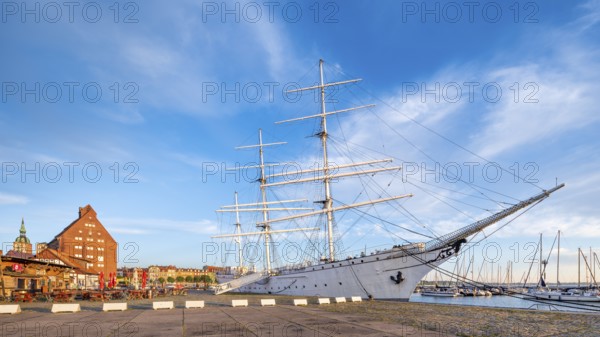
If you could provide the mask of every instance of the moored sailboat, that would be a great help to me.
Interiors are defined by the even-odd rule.
[[[559,278],[560,276],[560,245],[561,231],[559,230],[557,234],[558,241],[557,260],[557,274],[556,276],[557,280],[556,289],[552,290],[548,287],[546,285],[542,277],[540,281],[543,287],[533,292],[533,296],[538,299],[554,301],[577,302],[600,302],[600,294],[597,289],[573,289],[561,290]],[[581,251],[578,249],[578,255],[581,256]],[[586,260],[586,266],[589,268]]]

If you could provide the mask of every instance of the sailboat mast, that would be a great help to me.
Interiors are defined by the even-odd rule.
[[[474,259],[475,253],[473,249],[473,255],[471,257],[471,282],[475,281],[474,280],[474,270],[475,268],[474,263]]]
[[[539,244],[540,248],[540,258],[539,262],[540,274],[540,280],[544,279],[543,278],[543,265],[542,244],[543,244],[542,237],[542,233],[540,233],[540,240]]]
[[[260,185],[262,200],[262,209],[264,225],[260,225],[264,230],[265,250],[266,266],[266,270],[269,274],[271,270],[270,247],[270,226],[268,222],[268,203],[267,205],[266,187],[264,186],[266,182],[264,166],[263,147],[262,134],[262,129],[259,129],[259,148],[260,172],[261,176]]]
[[[558,243],[557,260],[557,291],[558,289],[560,284],[559,279],[559,274],[560,256],[560,230],[558,230]]]
[[[236,232],[237,234],[241,234],[241,225],[239,217],[238,192],[235,192],[235,204],[236,222],[235,224],[236,228]],[[243,258],[241,240],[241,236],[237,236],[236,238],[236,242],[238,246],[239,270],[240,274],[242,272],[243,264]]]
[[[335,261],[335,254],[333,240],[333,217],[332,202],[330,186],[329,170],[327,146],[327,124],[325,100],[325,91],[323,69],[324,60],[319,60],[320,83],[321,119],[321,132],[319,135],[321,140],[323,152],[323,172],[324,180],[325,198],[323,201],[323,207],[326,211],[327,223],[327,232],[329,256],[329,261]]]
[[[581,286],[581,279],[580,275],[581,263],[580,264],[581,256],[581,250],[582,249],[578,248],[578,288],[582,287]]]
[[[594,257],[593,255],[592,260],[595,262],[591,264],[594,266],[594,278],[596,278],[596,263],[598,263],[598,254],[597,256],[595,251],[594,253]]]
[[[592,279],[595,284],[596,282],[596,276],[592,273],[592,269],[588,264],[588,268],[590,271],[590,285],[592,282],[591,283]],[[594,256],[592,254],[592,248],[590,245],[590,261],[592,264],[593,266],[594,262]]]

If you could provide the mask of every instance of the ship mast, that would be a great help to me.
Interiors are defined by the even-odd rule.
[[[257,223],[257,227],[263,229],[259,232],[241,233],[240,227],[237,227],[236,234],[220,235],[211,238],[219,238],[236,237],[236,242],[240,243],[241,236],[258,235],[264,235],[264,240],[266,267],[266,273],[270,274],[272,269],[271,264],[271,253],[270,242],[271,234],[276,233],[284,233],[296,231],[307,231],[318,230],[318,228],[303,228],[288,230],[282,230],[272,231],[269,220],[269,211],[276,211],[305,210],[313,210],[310,208],[302,208],[282,207],[270,208],[269,205],[276,203],[293,203],[307,201],[303,199],[297,200],[287,200],[272,202],[267,201],[266,187],[268,186],[267,181],[268,178],[265,173],[265,168],[267,165],[264,161],[264,147],[269,146],[273,146],[286,144],[287,142],[263,143],[262,134],[262,129],[259,129],[258,144],[236,147],[238,149],[259,148],[259,166],[253,166],[236,167],[235,170],[254,168],[259,168],[260,172],[260,178],[259,178],[261,194],[261,200],[259,203],[243,204],[238,204],[237,191],[235,195],[235,205],[224,206],[216,212],[236,212],[237,225],[239,226],[239,212],[262,212],[262,222]],[[241,244],[240,246],[240,267],[242,267],[241,263],[242,259]],[[279,164],[269,164],[273,166]],[[246,208],[248,206],[255,208]]]
[[[260,177],[261,203],[260,205],[264,224],[257,224],[257,227],[261,228],[264,235],[264,241],[266,265],[267,274],[271,272],[271,262],[270,233],[271,235],[270,226],[268,223],[269,215],[269,209],[265,186],[264,186],[266,182],[264,156],[264,147],[286,144],[285,142],[280,142],[264,144],[262,138],[262,129],[259,129],[258,140],[258,145],[252,145],[236,147],[236,149],[259,148],[259,163],[258,167],[260,172]],[[249,166],[244,168],[250,168]]]
[[[236,227],[236,232],[238,235],[241,234],[241,227],[239,215],[238,193],[236,191],[235,193],[235,207],[236,221],[235,225]],[[239,269],[239,273],[242,273],[243,263],[243,256],[242,251],[241,236],[237,236],[235,240],[238,246],[238,251]]]
[[[268,209],[266,191],[264,185],[266,182],[265,175],[263,150],[262,133],[262,129],[259,129],[259,142],[258,146],[259,150],[260,166],[260,184],[262,203],[262,207],[263,221],[268,221]],[[270,245],[270,225],[267,223],[263,225],[258,225],[258,227],[262,227],[264,234],[265,247],[266,269],[269,274],[271,270]]]
[[[321,131],[319,135],[321,140],[323,153],[323,167],[325,198],[323,201],[323,207],[326,211],[327,223],[327,232],[329,256],[329,260],[330,262],[335,260],[335,253],[333,241],[333,219],[332,202],[330,185],[329,168],[327,145],[327,124],[325,100],[325,92],[323,70],[323,60],[319,59],[320,85],[321,117]]]
[[[378,203],[413,196],[409,194],[395,197],[357,203],[350,205],[346,205],[339,207],[333,207],[333,201],[330,183],[332,179],[401,169],[401,167],[389,167],[355,172],[337,173],[331,174],[333,168],[337,169],[376,164],[377,163],[391,162],[391,159],[378,160],[367,162],[347,164],[332,167],[328,158],[328,151],[327,142],[328,138],[327,121],[327,116],[375,106],[372,104],[354,107],[335,111],[327,111],[325,99],[325,89],[329,87],[353,83],[360,81],[362,79],[356,79],[330,83],[324,83],[323,66],[324,62],[321,58],[319,61],[319,85],[286,91],[288,93],[312,90],[320,90],[320,113],[313,115],[296,118],[278,122],[275,124],[304,120],[314,118],[320,119],[321,131],[315,135],[320,138],[323,155],[323,167],[312,170],[304,170],[295,173],[302,175],[313,173],[320,173],[308,178],[303,178],[270,183],[266,183],[265,187],[313,181],[322,181],[324,190],[324,200],[318,201],[323,204],[322,210],[302,214],[294,215],[272,220],[266,220],[262,223],[266,225],[272,222],[284,221],[309,216],[325,214],[326,218],[326,223],[328,254],[327,261],[335,261],[335,250],[333,232],[334,212],[366,205],[370,205]],[[283,176],[280,174],[275,174],[267,177],[267,179]]]

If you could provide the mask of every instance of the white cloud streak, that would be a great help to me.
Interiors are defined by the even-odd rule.
[[[124,218],[107,218],[102,221],[107,224],[109,231],[117,233],[146,235],[151,234],[155,234],[166,231],[173,231],[196,234],[209,235],[218,233],[218,227],[213,221],[204,219],[194,220],[178,220],[159,218],[142,218],[138,219]]]
[[[4,193],[0,192],[0,205],[22,205],[26,204],[30,201],[27,197],[19,195]]]

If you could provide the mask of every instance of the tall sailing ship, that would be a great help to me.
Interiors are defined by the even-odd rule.
[[[412,194],[392,195],[384,194],[384,198],[348,203],[337,203],[333,196],[332,183],[356,176],[371,176],[377,173],[400,171],[401,166],[390,166],[391,159],[379,159],[361,162],[350,161],[340,164],[334,163],[329,159],[328,137],[328,118],[339,114],[372,107],[367,105],[353,107],[332,111],[327,110],[326,92],[330,89],[355,83],[361,79],[324,83],[323,61],[319,60],[319,81],[317,85],[296,89],[288,92],[316,91],[321,113],[287,120],[277,123],[288,123],[313,119],[320,121],[320,128],[316,134],[320,141],[321,162],[318,166],[293,172],[293,179],[285,172],[268,173],[271,164],[265,163],[263,151],[265,147],[284,144],[280,143],[263,143],[262,131],[259,131],[258,144],[238,148],[258,148],[259,162],[254,167],[259,171],[260,199],[257,203],[238,203],[237,192],[235,196],[235,204],[221,207],[217,212],[230,212],[236,215],[235,233],[214,236],[213,238],[234,238],[237,246],[239,266],[233,274],[218,276],[220,282],[215,289],[215,295],[232,291],[300,296],[319,296],[338,297],[359,296],[363,298],[408,300],[418,283],[429,272],[460,252],[467,240],[484,229],[508,217],[533,206],[565,185],[561,184],[518,202],[495,213],[444,235],[435,237],[427,241],[392,246],[369,254],[365,252],[344,258],[339,257],[337,238],[334,233],[336,214],[343,211],[369,208],[377,204],[394,203],[398,200],[412,197]],[[272,266],[272,238],[278,235],[300,232],[308,233],[324,230],[326,234],[323,254],[310,261],[276,267]],[[319,209],[296,206],[307,200],[269,200],[267,190],[283,186],[320,182],[322,200],[312,201],[323,206]],[[262,239],[265,270],[251,271],[245,266],[242,239],[256,235]],[[255,225],[258,230],[243,233],[239,215],[244,212],[258,212],[260,218]],[[297,221],[311,218],[323,222],[311,227],[299,228]],[[274,229],[273,225],[282,223],[292,224],[296,228]],[[286,216],[272,217],[285,211]],[[238,169],[252,168],[247,166]]]

